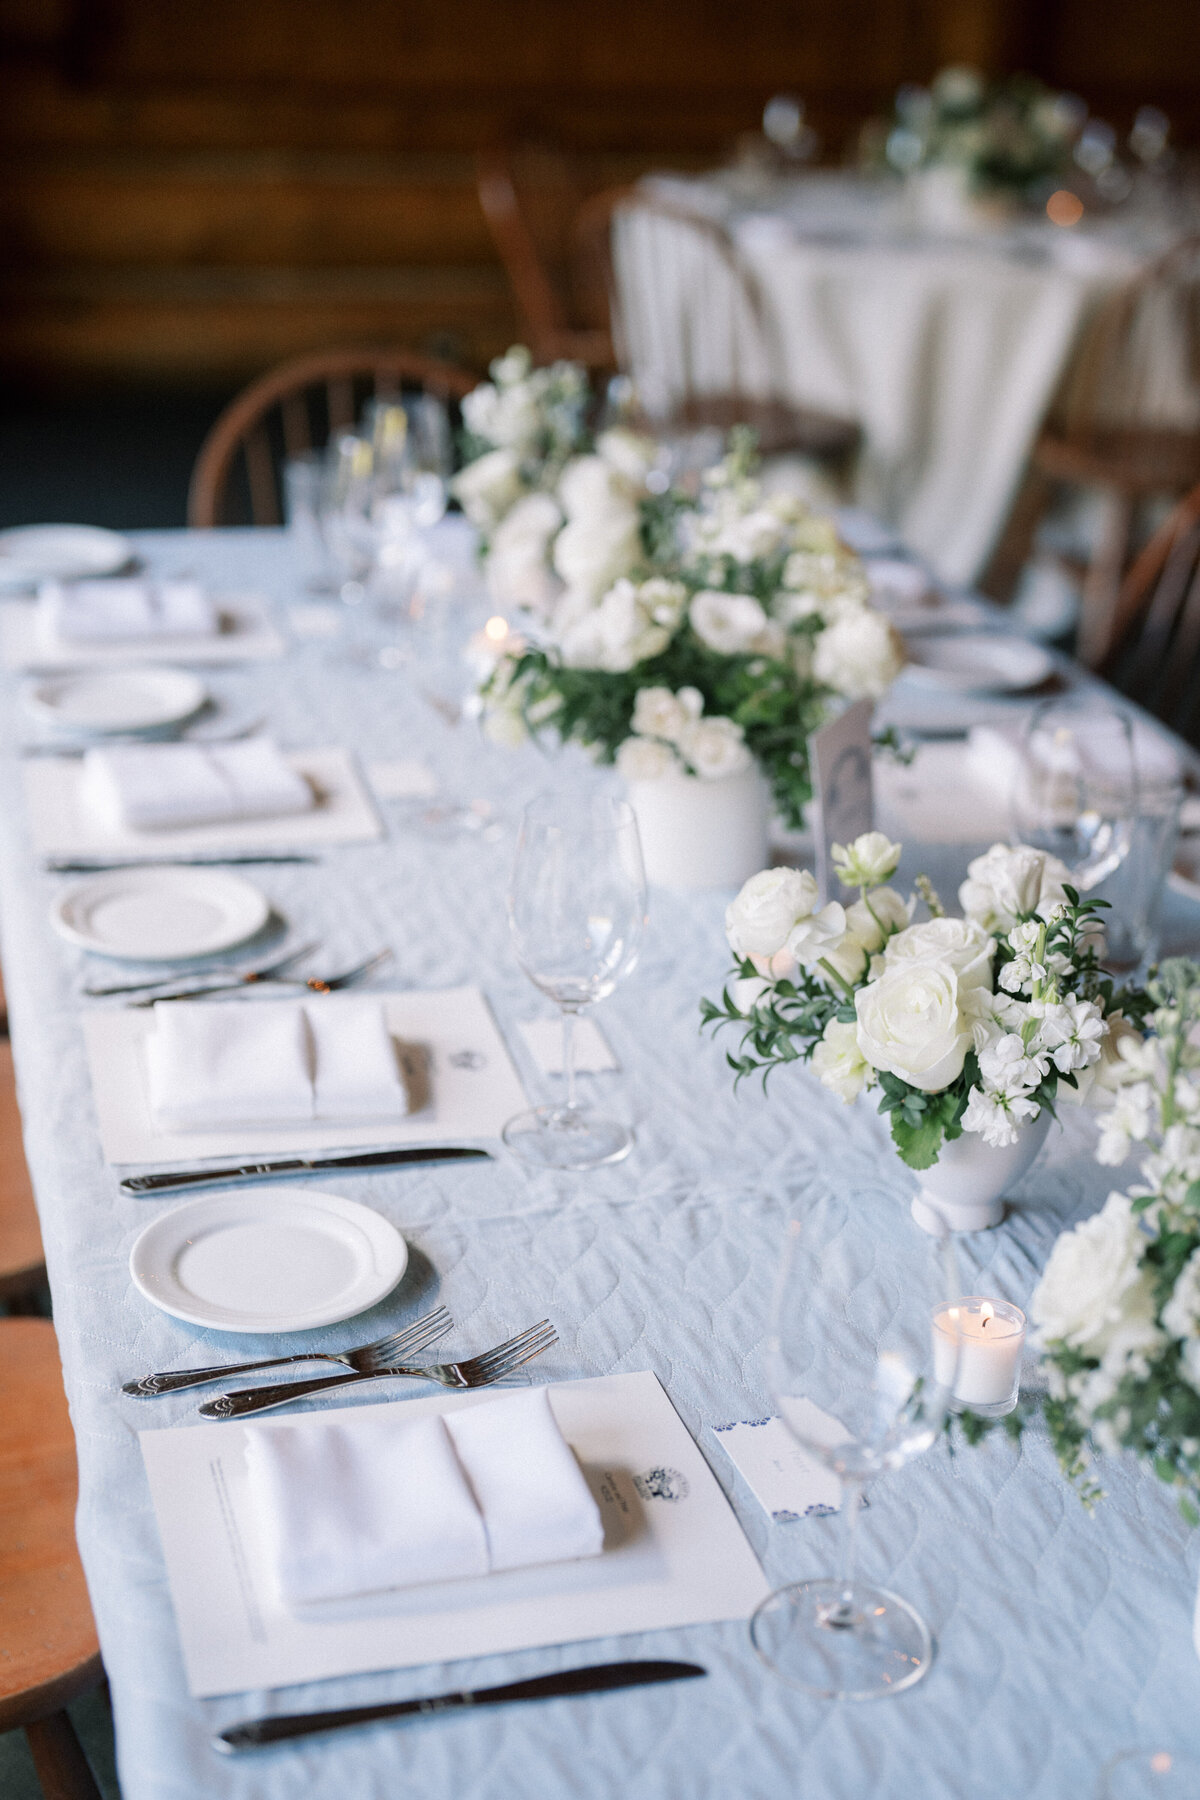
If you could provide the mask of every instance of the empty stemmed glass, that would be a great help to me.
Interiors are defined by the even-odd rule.
[[[768,1378],[779,1415],[801,1448],[840,1479],[843,1546],[838,1574],[792,1583],[768,1597],[751,1620],[752,1642],[767,1665],[789,1683],[822,1698],[870,1699],[902,1691],[923,1677],[933,1656],[929,1629],[911,1605],[889,1590],[862,1581],[856,1570],[856,1534],[864,1486],[931,1448],[943,1430],[957,1374],[958,1336],[941,1333],[935,1361],[932,1321],[935,1305],[957,1295],[946,1253],[924,1244],[919,1268],[886,1255],[849,1200],[821,1192],[788,1224],[767,1349]]]
[[[1083,702],[1047,702],[1032,713],[1023,735],[1012,798],[1014,835],[1016,840],[1053,853],[1068,867],[1073,885],[1084,895],[1095,890],[1122,865],[1131,848],[1138,811],[1138,784],[1130,722],[1125,713]]]
[[[509,922],[520,965],[538,988],[556,1002],[562,1012],[565,1097],[561,1104],[538,1107],[514,1117],[503,1130],[504,1142],[525,1161],[544,1168],[582,1170],[621,1160],[632,1148],[632,1132],[619,1121],[598,1117],[577,1098],[574,1059],[574,1021],[585,1008],[608,996],[636,965],[646,918],[646,885],[636,821],[628,802],[602,795],[547,794],[527,805],[521,826],[508,901]]]

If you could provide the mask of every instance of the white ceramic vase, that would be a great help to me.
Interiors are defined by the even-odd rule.
[[[768,865],[769,790],[756,764],[744,772],[715,780],[700,779],[678,769],[656,780],[628,783],[629,799],[637,820],[647,878],[651,884],[680,889],[736,887]]]
[[[929,1169],[918,1173],[920,1188],[910,1204],[914,1220],[927,1232],[983,1230],[997,1225],[1003,1217],[1005,1196],[1033,1164],[1044,1143],[1052,1117],[1044,1108],[1035,1119],[1021,1126],[1015,1143],[999,1148],[988,1145],[979,1133],[965,1132],[942,1147],[937,1162]]]

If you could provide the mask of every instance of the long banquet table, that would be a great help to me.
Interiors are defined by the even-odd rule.
[[[758,1663],[742,1623],[728,1623],[203,1701],[189,1699],[136,1432],[193,1420],[196,1394],[140,1402],[118,1391],[130,1374],[260,1353],[260,1340],[207,1332],[157,1312],[131,1286],[127,1263],[135,1235],[172,1200],[125,1199],[100,1151],[80,1031],[81,987],[99,966],[52,935],[46,913],[64,878],[41,873],[31,853],[15,747],[29,727],[6,677],[0,752],[0,921],[27,1148],[39,1205],[80,1469],[79,1536],[115,1708],[120,1778],[126,1800],[285,1800],[340,1792],[357,1800],[500,1800],[533,1794],[687,1800],[703,1795],[893,1800],[1091,1796],[1108,1757],[1141,1743],[1200,1747],[1200,1664],[1191,1645],[1191,1615],[1200,1550],[1158,1482],[1131,1466],[1105,1468],[1109,1497],[1091,1518],[1061,1481],[1045,1440],[1034,1435],[1018,1450],[1001,1437],[952,1459],[940,1449],[878,1485],[861,1525],[863,1569],[915,1602],[935,1630],[938,1655],[929,1678],[903,1697],[870,1705],[822,1705],[784,1686]],[[907,1216],[912,1183],[869,1104],[848,1109],[801,1072],[783,1072],[767,1098],[748,1088],[734,1098],[720,1048],[698,1036],[697,997],[717,990],[725,965],[721,895],[654,894],[643,962],[600,1014],[622,1069],[584,1084],[636,1123],[637,1148],[623,1166],[586,1176],[532,1175],[502,1154],[493,1166],[357,1176],[342,1189],[403,1227],[417,1275],[365,1317],[318,1334],[325,1347],[376,1337],[437,1296],[453,1311],[456,1344],[486,1346],[545,1313],[561,1341],[535,1368],[538,1380],[653,1369],[704,1453],[773,1580],[830,1572],[837,1549],[836,1519],[771,1524],[725,1456],[711,1427],[771,1410],[761,1352],[784,1215],[820,1182],[854,1198],[855,1251],[865,1275],[904,1286],[929,1247]],[[251,870],[295,932],[321,940],[322,966],[338,967],[386,942],[396,950],[395,985],[482,985],[533,1094],[546,1092],[513,1025],[540,1010],[507,942],[503,895],[521,802],[551,782],[583,787],[602,778],[582,757],[499,752],[428,704],[423,673],[335,666],[329,640],[296,641],[284,663],[214,674],[222,699],[264,711],[284,745],[347,742],[365,759],[426,758],[446,790],[491,801],[505,830],[437,839],[412,834],[393,813],[384,841],[325,853],[320,865]],[[705,1682],[358,1731],[231,1759],[210,1749],[213,1728],[265,1710],[304,1710],[479,1686],[590,1661],[639,1655],[694,1660],[710,1671]],[[1093,1125],[1076,1113],[1055,1129],[1004,1227],[961,1242],[967,1289],[1025,1302],[1056,1232],[1099,1205],[1114,1177],[1090,1161]],[[270,593],[285,608],[301,591],[287,540],[278,532],[141,535],[136,541],[151,568],[181,568]],[[952,881],[972,847],[909,848],[906,865]],[[1200,909],[1174,899],[1168,933],[1176,948],[1200,945]],[[812,1331],[826,1330],[841,1296],[813,1293]]]

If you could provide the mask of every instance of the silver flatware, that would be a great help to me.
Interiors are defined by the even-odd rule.
[[[708,1672],[699,1665],[676,1661],[633,1660],[588,1666],[485,1689],[463,1690],[431,1697],[305,1714],[282,1715],[230,1726],[213,1737],[214,1748],[227,1754],[295,1738],[389,1719],[468,1710],[479,1707],[613,1691],[705,1676]]]
[[[121,1392],[138,1397],[151,1397],[178,1391],[236,1375],[308,1361],[334,1362],[360,1372],[368,1371],[388,1361],[424,1348],[451,1329],[452,1321],[446,1308],[441,1306],[403,1329],[365,1346],[341,1352],[302,1351],[293,1355],[261,1359],[245,1363],[177,1371],[155,1372],[123,1384]]]
[[[321,858],[308,854],[296,853],[269,853],[256,855],[200,856],[147,856],[111,859],[98,857],[60,858],[44,858],[41,865],[44,872],[66,874],[85,874],[132,868],[155,867],[209,867],[316,864]]]
[[[352,968],[330,977],[295,978],[282,976],[250,977],[249,981],[260,980],[274,986],[301,987],[316,993],[330,993],[352,985],[392,958],[394,952],[385,948]],[[174,989],[127,1003],[133,1008],[145,1008],[161,1003],[178,1001],[235,991],[250,983],[243,977],[233,981]]]
[[[21,746],[19,752],[21,758],[82,759],[89,749],[152,743],[192,743],[202,747],[243,741],[258,732],[266,721],[260,717],[240,725],[224,727],[199,725],[176,732],[157,735],[136,732],[110,733],[85,743],[34,743]]]
[[[253,970],[240,970],[226,966],[196,972],[217,981],[227,977],[241,984],[250,984],[268,979],[313,951],[318,946],[314,941],[291,951],[286,955],[269,964]],[[104,997],[144,991],[151,988],[168,987],[178,979],[178,975],[160,975],[155,978],[129,983],[101,986],[85,986],[82,991],[87,997]]]
[[[390,1378],[424,1379],[452,1389],[476,1388],[494,1384],[556,1343],[558,1334],[546,1319],[490,1350],[465,1360],[424,1366],[397,1364],[370,1371],[239,1390],[222,1394],[198,1408],[202,1417],[219,1419],[239,1418],[318,1393],[363,1381]]]
[[[333,1170],[344,1172],[363,1171],[389,1167],[456,1161],[493,1160],[491,1153],[475,1147],[435,1146],[414,1147],[348,1154],[334,1157],[282,1159],[217,1169],[164,1172],[124,1178],[119,1185],[123,1192],[137,1195],[188,1187],[304,1175]]]

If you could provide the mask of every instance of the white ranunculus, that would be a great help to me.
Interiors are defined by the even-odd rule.
[[[750,654],[761,647],[761,641],[768,632],[768,618],[760,603],[749,595],[702,590],[693,597],[688,612],[689,621],[696,634],[707,647],[722,655]]]
[[[784,950],[797,964],[811,968],[826,959],[843,944],[846,931],[846,916],[844,908],[838,903],[831,902],[821,909],[798,921],[789,934]]]
[[[721,779],[744,772],[752,763],[751,754],[744,741],[743,727],[724,717],[703,717],[687,723],[679,734],[678,745],[681,754],[697,776],[709,780]]]
[[[837,1094],[846,1103],[853,1101],[864,1086],[870,1071],[857,1043],[856,1026],[834,1019],[829,1022],[822,1037],[815,1046],[812,1057],[812,1066],[822,1084]]]
[[[1147,1243],[1128,1196],[1113,1192],[1099,1213],[1059,1236],[1051,1252],[1042,1278],[1030,1299],[1029,1311],[1043,1342],[1060,1341],[1082,1350],[1100,1341],[1120,1322],[1128,1297],[1139,1280],[1141,1257]]]
[[[959,900],[967,917],[975,919],[988,931],[1007,932],[1023,918],[1035,913],[1043,918],[1053,905],[1064,901],[1063,883],[1069,880],[1069,871],[1060,860],[1043,851],[1021,845],[1014,847],[998,843],[968,865],[968,877],[959,890]]]
[[[727,939],[734,954],[739,957],[772,956],[783,949],[795,924],[813,913],[819,894],[817,884],[811,872],[785,868],[776,868],[763,871],[749,878],[726,911],[725,924]]]
[[[630,735],[618,748],[615,761],[618,773],[628,782],[642,782],[659,780],[679,769],[678,760],[669,745],[656,738]]]
[[[664,685],[639,689],[635,699],[632,721],[633,731],[644,736],[660,738],[672,743],[677,742],[686,728],[702,714],[703,698],[696,689],[684,688],[677,695]]]
[[[832,861],[841,883],[846,888],[872,888],[887,882],[897,869],[901,853],[901,845],[890,841],[883,832],[872,831],[862,834],[848,847],[838,844],[832,846]]]
[[[512,449],[495,449],[468,464],[453,478],[451,489],[471,523],[485,533],[491,531],[521,495],[520,459]]]
[[[996,948],[995,941],[975,921],[942,917],[904,928],[890,937],[883,951],[886,967],[923,962],[934,962],[952,969],[957,974],[959,995],[975,987],[991,988],[992,958]]]
[[[865,607],[855,607],[836,617],[817,637],[813,657],[813,674],[818,681],[850,699],[881,698],[903,667],[905,659],[901,641],[887,619],[881,614]]]
[[[549,546],[562,521],[562,513],[551,495],[533,492],[520,498],[496,527],[489,545],[485,569],[489,592],[498,605],[546,612],[561,590],[549,564]]]
[[[972,1044],[971,1027],[960,1006],[957,971],[948,963],[902,960],[885,969],[881,976],[856,992],[858,1046],[873,1067],[892,1072],[923,1092],[939,1091],[957,1078]]]
[[[613,427],[599,434],[596,441],[597,452],[605,462],[635,488],[644,486],[646,476],[658,457],[658,445],[654,439],[623,427]]]

